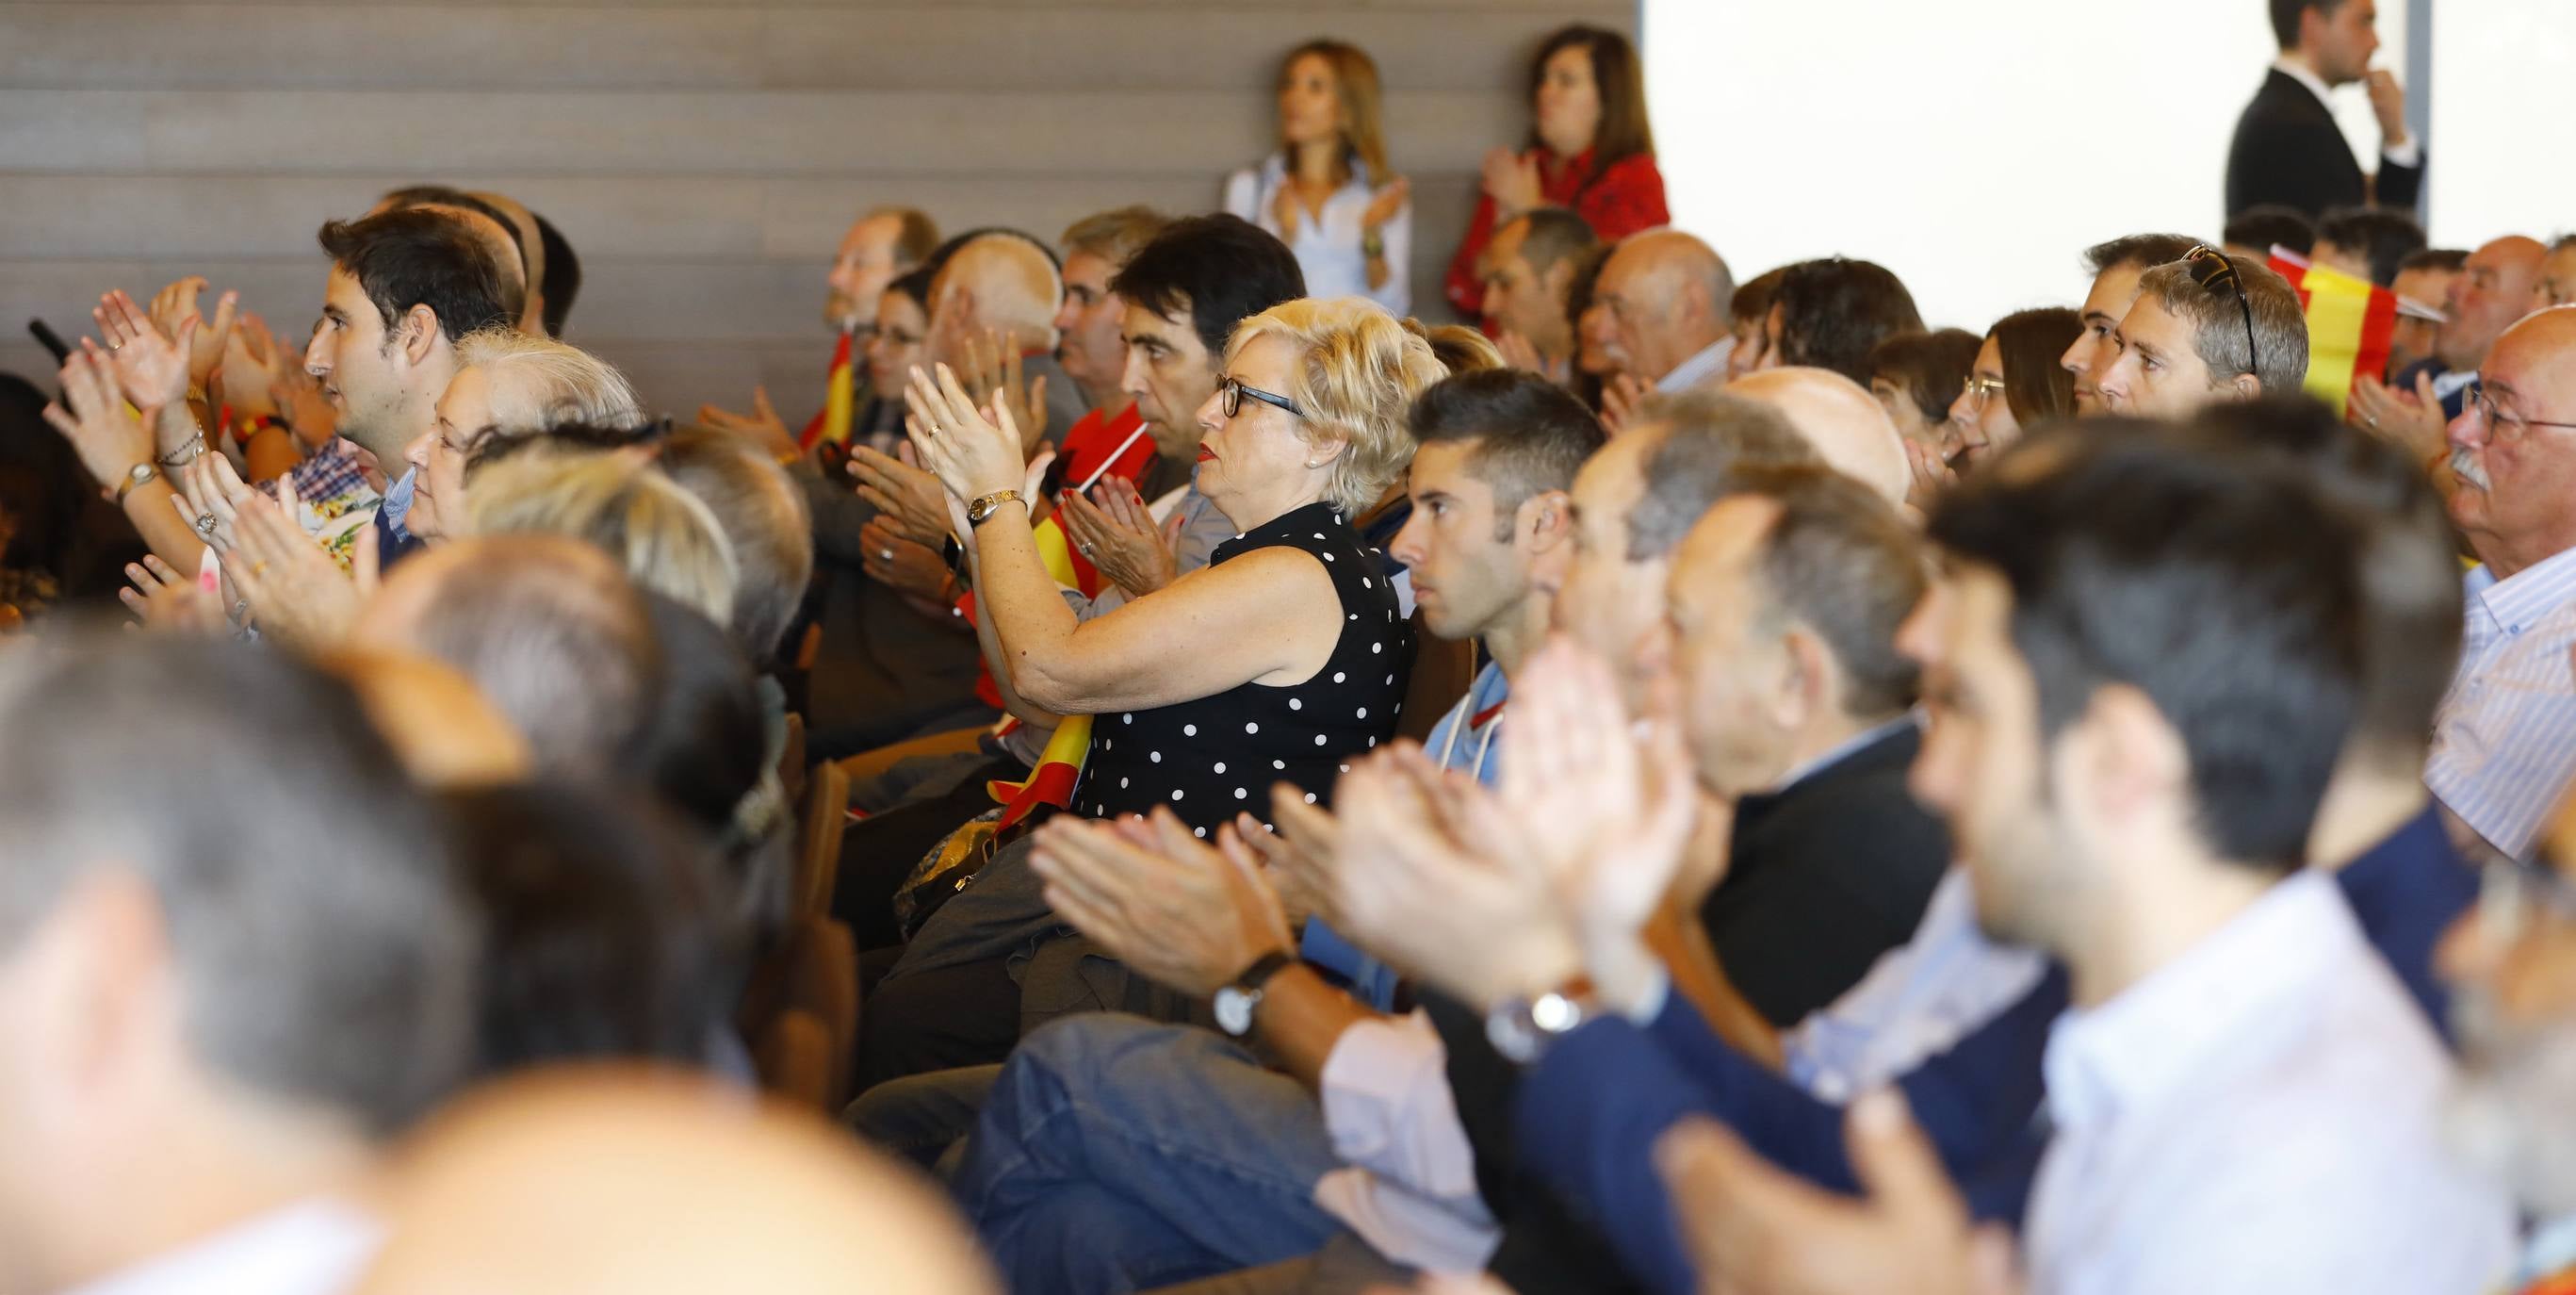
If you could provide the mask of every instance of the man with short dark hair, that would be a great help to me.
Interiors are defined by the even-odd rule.
[[[1539,370],[1557,378],[1567,375],[1576,344],[1568,307],[1578,261],[1599,242],[1588,224],[1568,209],[1543,206],[1516,218],[1496,231],[1481,258],[1485,325],[1506,348],[1516,339],[1534,354]]]
[[[2296,293],[2281,276],[2256,259],[2200,248],[2140,276],[2138,294],[2116,331],[2117,351],[2107,356],[2097,352],[2093,377],[2099,403],[2106,412],[2155,417],[2182,417],[2209,403],[2300,391],[2309,362],[2306,317]]]
[[[249,645],[75,631],[0,659],[0,834],[10,855],[0,886],[0,1075],[0,1286],[12,1291],[259,1291],[285,1295],[335,1295],[356,1281],[383,1237],[369,1210],[382,1146],[450,1092],[470,1061],[475,934],[454,887],[435,816],[348,687],[286,654]]]
[[[2136,299],[2138,279],[2152,267],[2181,259],[2198,240],[2183,235],[2150,233],[2126,236],[2093,246],[2085,252],[2086,267],[2094,279],[2080,313],[2083,330],[2061,358],[2060,366],[2074,375],[2074,398],[2079,413],[2101,413],[2101,404],[2093,376],[2097,366],[2106,367],[2117,354],[2116,329]]]
[[[1890,335],[1923,330],[1922,320],[1910,293],[1894,273],[1870,261],[1832,257],[1793,264],[1781,280],[1766,325],[1766,349],[1762,367],[1805,366],[1835,371],[1866,389],[1870,380],[1868,352]]]
[[[2427,237],[2421,224],[2407,211],[2370,207],[2347,207],[2330,210],[2317,220],[2315,241],[2309,253],[2311,260],[2380,286],[2392,286],[2406,261],[2427,247]]]
[[[2458,277],[2464,272],[2468,252],[2460,249],[2426,249],[2403,257],[2389,285],[2400,300],[2401,310],[2391,336],[2388,373],[2392,376],[2406,373],[2435,358],[2442,310]],[[2419,312],[2405,310],[2407,302],[2422,308]]]
[[[2281,247],[2299,256],[2309,256],[2317,237],[2315,224],[2309,216],[2295,209],[2275,204],[2265,204],[2231,215],[2222,228],[2222,249],[2229,254],[2246,256],[2259,262],[2268,260],[2274,247]]]
[[[2417,205],[2426,152],[2407,130],[2404,92],[2389,72],[2372,70],[2369,62],[2378,49],[2376,0],[2267,0],[2281,55],[2237,123],[2226,167],[2225,210],[2230,217],[2262,204],[2281,204],[2313,218],[2332,207],[2372,204],[2405,211]],[[2375,178],[2364,174],[2334,117],[2328,96],[2331,88],[2366,80],[2382,138],[2381,164]]]

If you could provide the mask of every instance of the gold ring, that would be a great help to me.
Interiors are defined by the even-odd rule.
[[[269,564],[265,561],[254,562],[250,573],[256,578],[261,577]]]

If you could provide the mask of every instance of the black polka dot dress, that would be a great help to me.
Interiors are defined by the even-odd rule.
[[[1343,630],[1329,661],[1310,680],[1290,686],[1246,684],[1200,700],[1148,710],[1097,715],[1086,770],[1072,802],[1075,811],[1095,818],[1139,814],[1163,805],[1205,837],[1240,811],[1267,823],[1272,784],[1285,781],[1304,789],[1310,802],[1328,803],[1335,778],[1353,758],[1389,741],[1395,729],[1414,651],[1409,626],[1398,612],[1398,594],[1381,570],[1377,555],[1330,505],[1321,503],[1298,509],[1215,548],[1211,566],[1269,546],[1295,547],[1323,561],[1340,599]]]

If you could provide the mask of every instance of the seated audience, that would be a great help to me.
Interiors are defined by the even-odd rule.
[[[2479,560],[2466,583],[2467,622],[2458,680],[2439,718],[2424,779],[2467,834],[2512,858],[2527,858],[2543,822],[2576,775],[2576,755],[2564,737],[2576,728],[2576,683],[2566,667],[2576,644],[2575,537],[2562,485],[2576,474],[2576,447],[2559,438],[2560,424],[2576,425],[2576,310],[2553,307],[2506,329],[2486,358],[2469,408],[2450,426],[2451,518]]]
[[[741,567],[714,512],[697,496],[680,487],[639,452],[541,446],[494,461],[488,454],[471,476],[472,506],[466,522],[475,535],[554,534],[585,541],[618,562],[637,586],[677,600],[719,624],[732,623]]]
[[[1513,365],[1562,380],[1573,375],[1576,344],[1573,290],[1584,256],[1599,245],[1593,230],[1571,211],[1550,207],[1533,210],[1499,229],[1483,256],[1484,325]],[[1587,308],[1595,292],[1587,292]]]
[[[1626,359],[1618,345],[1616,329],[1609,306],[1597,297],[1598,278],[1617,245],[1597,242],[1577,259],[1567,298],[1567,316],[1572,326],[1574,347],[1570,385],[1587,407],[1599,411],[1603,392],[1625,367]]]
[[[434,659],[405,653],[344,649],[319,659],[317,663],[352,688],[375,728],[384,736],[417,784],[436,789],[470,789],[525,780],[533,767],[527,740],[462,673]]]
[[[63,626],[64,634],[0,653],[0,830],[9,842],[0,995],[6,1054],[0,1118],[11,1151],[0,1177],[9,1284],[23,1290],[252,1290],[310,1295],[346,1290],[382,1240],[373,1204],[384,1143],[445,1097],[465,1074],[471,1051],[474,929],[455,890],[437,816],[346,686],[284,654],[252,644],[124,636]]]
[[[1765,324],[1765,348],[1759,367],[1801,366],[1828,369],[1866,387],[1870,377],[1868,357],[1872,348],[1887,337],[1924,328],[1911,294],[1893,273],[1872,262],[1836,257],[1798,263],[1786,268],[1777,288]]]
[[[2410,213],[2381,207],[2355,207],[2330,210],[2319,219],[2309,258],[2315,264],[2325,265],[2380,286],[2392,286],[2406,259],[2429,246],[2423,226]]]
[[[1730,303],[1731,333],[1735,343],[1729,354],[1727,377],[1729,381],[1739,379],[1764,366],[1770,344],[1768,321],[1780,282],[1786,277],[1789,267],[1784,266],[1768,271],[1739,287]]]
[[[2259,263],[2268,261],[2277,246],[2303,258],[2309,256],[2318,236],[2316,224],[2298,209],[2277,204],[2259,204],[2244,209],[2227,220],[2222,230],[2222,250],[2231,257],[2242,256]]]
[[[2307,324],[2300,300],[2284,279],[2258,261],[2197,246],[2179,260],[2153,268],[2138,278],[2138,294],[2115,332],[2116,351],[2097,347],[2090,376],[2102,409],[2109,413],[2178,418],[2208,404],[2299,391],[2309,364]]]
[[[2430,249],[2410,255],[2401,262],[2391,288],[2400,299],[2401,310],[2392,335],[2388,372],[2392,377],[2414,368],[2433,358],[2438,329],[2443,321],[2442,311],[2457,278],[2463,273],[2468,253],[2455,249]],[[2417,309],[2405,309],[2411,302]]]
[[[1533,55],[1526,86],[1533,119],[1528,139],[1519,153],[1497,147],[1483,158],[1481,193],[1465,236],[1449,266],[1445,287],[1450,304],[1464,317],[1484,316],[1481,260],[1494,234],[1520,216],[1543,207],[1562,207],[1574,213],[1605,242],[1670,223],[1662,176],[1656,165],[1640,59],[1625,35],[1578,23],[1551,34]]]
[[[1044,568],[1025,521],[1023,445],[1007,414],[997,425],[973,408],[951,373],[915,375],[913,442],[964,514],[980,618],[1007,649],[1005,689],[1054,714],[1095,716],[1097,736],[1070,809],[1095,818],[1168,807],[1201,837],[1239,811],[1260,809],[1248,789],[1283,780],[1327,794],[1338,764],[1391,736],[1410,664],[1411,633],[1398,619],[1395,594],[1347,521],[1378,498],[1412,451],[1401,418],[1413,397],[1441,376],[1428,346],[1376,306],[1347,300],[1287,302],[1244,321],[1226,344],[1222,382],[1196,414],[1205,432],[1196,487],[1240,531],[1201,570],[1085,623],[1075,615]],[[1097,993],[1098,977],[1048,985],[1036,969],[1013,970],[1058,930],[1016,841],[932,916],[879,987],[863,1027],[862,1084],[924,1069],[997,1060],[1017,1037],[1025,1012],[1058,1012],[1076,1004],[1069,991]]]
[[[815,1121],[691,1078],[596,1067],[514,1079],[478,1092],[423,1130],[404,1153],[389,1190],[391,1233],[357,1295],[443,1295],[466,1287],[490,1295],[550,1295],[570,1291],[679,1295],[721,1289],[824,1295],[861,1285],[881,1295],[987,1295],[999,1288],[950,1209],[923,1186],[851,1147]]]
[[[1281,64],[1276,83],[1278,150],[1254,166],[1231,174],[1225,188],[1223,209],[1282,239],[1295,253],[1312,295],[1324,298],[1364,295],[1400,316],[1408,313],[1412,217],[1409,182],[1389,167],[1380,110],[1381,96],[1376,65],[1363,49],[1339,40],[1316,40],[1293,49]]]

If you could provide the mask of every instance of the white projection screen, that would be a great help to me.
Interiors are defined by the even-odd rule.
[[[2153,229],[2217,238],[2229,133],[2277,51],[2261,0],[1955,0],[1646,0],[1642,15],[1650,106],[1676,223],[1712,242],[1741,279],[1790,261],[1835,253],[1879,261],[1912,288],[1928,324],[1983,331],[1996,317],[2027,306],[2078,303],[2086,286],[2080,250],[2107,237]],[[2404,72],[2405,0],[2380,0],[2381,65]],[[2374,152],[2377,133],[2360,86],[2336,92],[2348,135]],[[2575,0],[2437,0],[2471,9],[2519,3],[2568,27]],[[2558,68],[2572,67],[2561,40]]]

